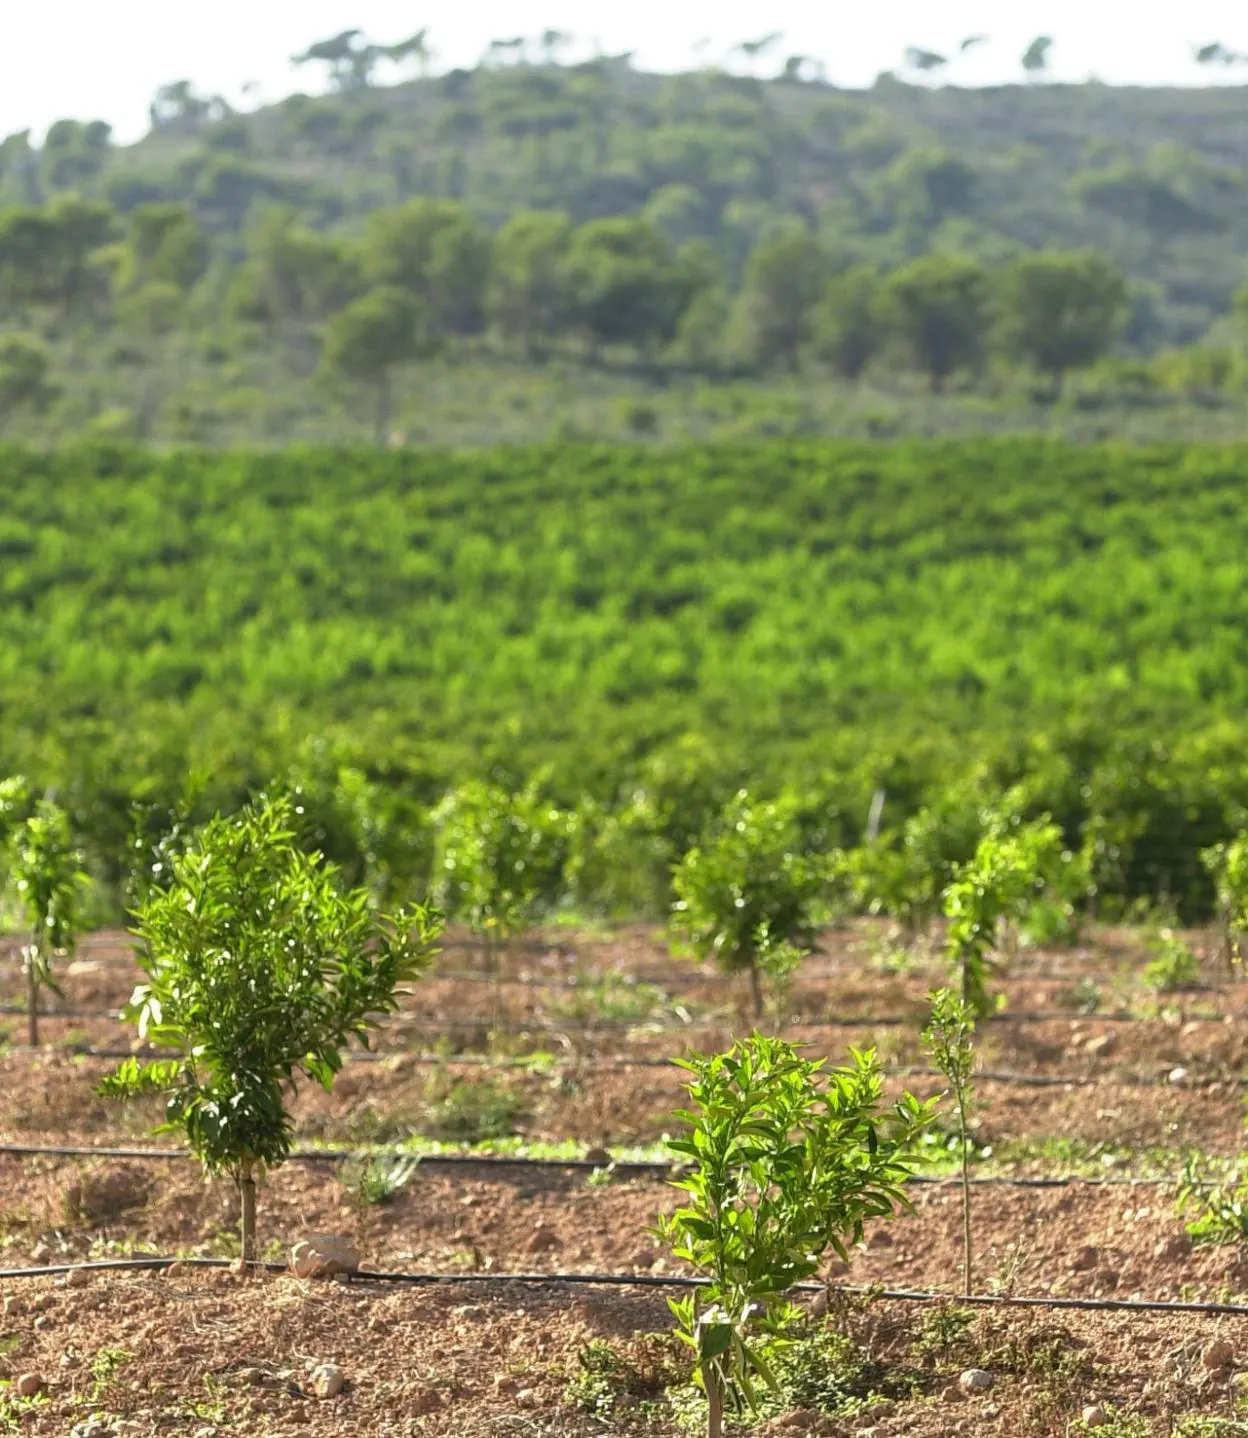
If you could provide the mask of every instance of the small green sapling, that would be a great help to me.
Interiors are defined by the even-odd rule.
[[[264,796],[234,816],[214,818],[168,857],[168,876],[149,888],[134,914],[146,981],[136,989],[130,1010],[143,1040],[176,1051],[177,1057],[145,1063],[130,1059],[100,1086],[103,1093],[123,1099],[154,1092],[166,1098],[165,1132],[180,1130],[209,1173],[230,1175],[240,1191],[243,1259],[254,1263],[256,1177],[287,1159],[295,1136],[285,1101],[299,1074],[331,1088],[350,1038],[366,1043],[370,1026],[397,1007],[398,986],[420,975],[434,955],[442,917],[430,907],[410,907],[385,920],[374,913],[366,890],[341,888],[335,868],[297,846],[293,810],[288,798]]]
[[[829,1246],[844,1259],[869,1219],[888,1216],[905,1204],[903,1186],[913,1170],[908,1155],[912,1141],[933,1116],[934,1107],[906,1095],[886,1114],[882,1114],[882,1075],[874,1053],[851,1051],[850,1064],[837,1070],[807,1059],[783,1040],[755,1035],[717,1056],[695,1056],[679,1063],[690,1073],[690,1110],[679,1114],[689,1133],[669,1145],[690,1170],[673,1183],[687,1195],[686,1205],[660,1221],[657,1230],[678,1257],[710,1281],[708,1286],[671,1305],[681,1338],[697,1355],[696,1379],[708,1397],[708,1438],[721,1438],[725,1409],[755,1408],[755,1383],[774,1381],[758,1339],[782,1337],[794,1313],[786,1297],[791,1287],[816,1273]]]
[[[58,992],[52,969],[54,957],[72,955],[79,926],[82,901],[89,882],[83,854],[76,845],[69,816],[59,805],[45,798],[10,826],[5,847],[5,865],[10,883],[29,925],[30,941],[21,951],[26,980],[28,1036],[31,1047],[39,1046],[38,1006],[40,990],[46,987]],[[16,789],[8,795],[16,810]]]
[[[964,1216],[964,1293],[969,1297],[973,1290],[973,1251],[969,1162],[970,1148],[969,1119],[974,1100],[975,1038],[975,1013],[965,1001],[948,988],[932,993],[930,1017],[923,1034],[924,1045],[950,1086],[955,1102],[959,1129],[961,1174]]]
[[[755,1016],[761,1019],[765,1008],[762,980],[774,958],[781,972],[790,971],[794,952],[809,953],[814,943],[813,905],[827,887],[828,868],[825,860],[800,852],[798,827],[792,806],[782,802],[759,803],[743,790],[728,805],[711,831],[679,861],[672,876],[676,900],[670,925],[679,945],[700,959],[712,959],[726,972],[748,974]]]

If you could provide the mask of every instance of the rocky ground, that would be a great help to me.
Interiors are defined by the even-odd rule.
[[[659,1178],[481,1165],[405,1173],[386,1203],[361,1192],[359,1167],[293,1163],[269,1176],[259,1197],[262,1245],[275,1260],[307,1232],[334,1231],[358,1245],[365,1269],[454,1276],[473,1282],[417,1287],[203,1271],[1,1279],[0,1430],[52,1435],[245,1434],[679,1434],[697,1417],[661,1290],[511,1285],[495,1274],[607,1272],[662,1279],[680,1271],[650,1230],[678,1195]],[[990,1072],[1046,1081],[981,1080],[977,1135],[985,1174],[1079,1172],[1119,1181],[1054,1188],[983,1186],[973,1194],[978,1289],[983,1292],[1089,1298],[1248,1301],[1248,1256],[1238,1247],[1193,1247],[1175,1208],[1174,1186],[1120,1181],[1178,1169],[1183,1149],[1231,1155],[1241,1146],[1244,987],[1215,974],[1204,991],[1160,1000],[1134,985],[1132,936],[1105,931],[1081,952],[1026,956],[1003,983],[1011,1011],[1051,1015],[1040,1022],[987,1028],[980,1062]],[[648,934],[640,933],[516,952],[497,1001],[505,1039],[465,1030],[442,1054],[499,1058],[539,1047],[552,1057],[534,1070],[431,1063],[429,1019],[489,1018],[491,988],[466,977],[431,980],[383,1040],[381,1061],[352,1064],[331,1095],[301,1091],[294,1104],[302,1142],[391,1142],[416,1131],[452,1141],[519,1135],[533,1144],[573,1138],[583,1153],[653,1142],[671,1128],[681,1074],[656,1062],[686,1046],[713,1048],[750,1026],[736,987],[671,962]],[[876,1299],[813,1316],[768,1433],[1063,1435],[1098,1430],[1110,1438],[1176,1433],[1205,1438],[1248,1433],[1238,1412],[1241,1361],[1248,1381],[1248,1322],[1232,1317],[918,1305]],[[15,1269],[152,1252],[231,1258],[237,1247],[235,1195],[227,1184],[205,1183],[191,1163],[0,1153],[0,1263]],[[40,1146],[149,1144],[150,1109],[119,1110],[93,1096],[110,1060],[80,1052],[85,1045],[125,1050],[131,1037],[114,1019],[46,1018],[43,1053],[11,1047],[0,1058],[0,1142]],[[913,1214],[874,1230],[830,1280],[953,1294],[961,1256],[961,1191],[949,1183],[916,1188]],[[795,1016],[915,1016],[937,970],[885,971],[864,961],[876,938],[862,930],[833,937],[789,1000]],[[122,935],[89,943],[66,982],[65,1007],[98,1015],[124,1001],[134,974]],[[912,1026],[863,1023],[859,1028],[790,1030],[832,1053],[875,1039],[891,1065],[923,1063]],[[618,1012],[638,1002],[637,979],[662,991],[630,1029]],[[0,992],[17,997],[17,972],[0,958]],[[923,1074],[893,1078],[927,1094],[938,1085]],[[594,995],[616,1018],[594,1031]],[[443,967],[460,974],[474,956],[455,952]]]

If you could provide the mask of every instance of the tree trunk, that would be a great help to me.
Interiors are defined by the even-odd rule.
[[[241,1205],[241,1253],[244,1264],[250,1265],[256,1263],[256,1183],[252,1170],[249,1166],[244,1169],[239,1182]]]
[[[385,447],[388,443],[390,420],[391,396],[390,375],[388,369],[379,376],[377,388],[377,406],[375,420],[375,442],[380,447]]]
[[[760,1020],[765,1016],[765,1003],[761,978],[757,962],[752,960],[749,969],[750,985],[755,1019]]]
[[[708,1402],[708,1438],[722,1438],[723,1430],[723,1394],[718,1372],[712,1363],[705,1367],[704,1376]]]
[[[501,988],[497,955],[492,935],[487,933],[484,938],[485,962],[486,974],[489,982],[491,1007],[490,1030],[492,1034],[497,1031],[499,1019],[500,993]]]
[[[971,1188],[969,1170],[967,1119],[964,1102],[959,1099],[959,1112],[961,1135],[961,1166],[963,1197],[964,1237],[964,1295],[969,1298],[973,1291],[973,1249],[971,1211]]]
[[[36,964],[37,950],[32,942],[26,956],[28,1038],[31,1049],[39,1047],[38,994],[39,987]]]

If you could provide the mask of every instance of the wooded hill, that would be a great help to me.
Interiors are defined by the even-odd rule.
[[[730,272],[738,274],[751,247],[776,216],[801,214],[847,256],[890,266],[932,247],[953,248],[990,260],[1033,247],[1096,247],[1144,285],[1132,332],[1139,343],[1192,340],[1223,312],[1243,278],[1248,247],[1248,92],[1244,88],[1134,89],[1037,83],[982,90],[920,86],[884,76],[870,91],[845,91],[820,83],[757,79],[715,71],[668,76],[639,73],[618,60],[572,66],[516,65],[463,71],[389,87],[364,87],[313,99],[301,94],[250,115],[232,115],[176,85],[153,108],[154,130],[135,147],[113,148],[102,130],[64,121],[37,152],[16,135],[0,150],[0,202],[33,202],[68,187],[108,197],[122,212],[154,199],[187,199],[213,234],[237,239],[251,205],[264,198],[294,202],[316,226],[351,225],[370,210],[422,193],[462,199],[493,228],[522,208],[558,208],[575,221],[646,212],[676,239],[710,238]]]

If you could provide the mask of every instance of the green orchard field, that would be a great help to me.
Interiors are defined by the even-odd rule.
[[[660,767],[695,810],[744,783],[766,790],[823,786],[849,840],[860,833],[873,790],[887,789],[893,819],[957,784],[1032,781],[1032,795],[1074,835],[1093,813],[1115,816],[1152,855],[1126,886],[1183,892],[1172,860],[1232,831],[1247,800],[1247,447],[1077,447],[1018,439],[893,444],[792,442],[669,450],[569,447],[443,452],[289,450],[279,454],[83,449],[0,452],[0,768],[58,788],[101,844],[120,832],[131,801],[168,799],[190,767],[218,803],[293,766],[348,763],[426,806],[456,780],[488,771],[521,782],[535,777],[563,802],[613,802]]]

